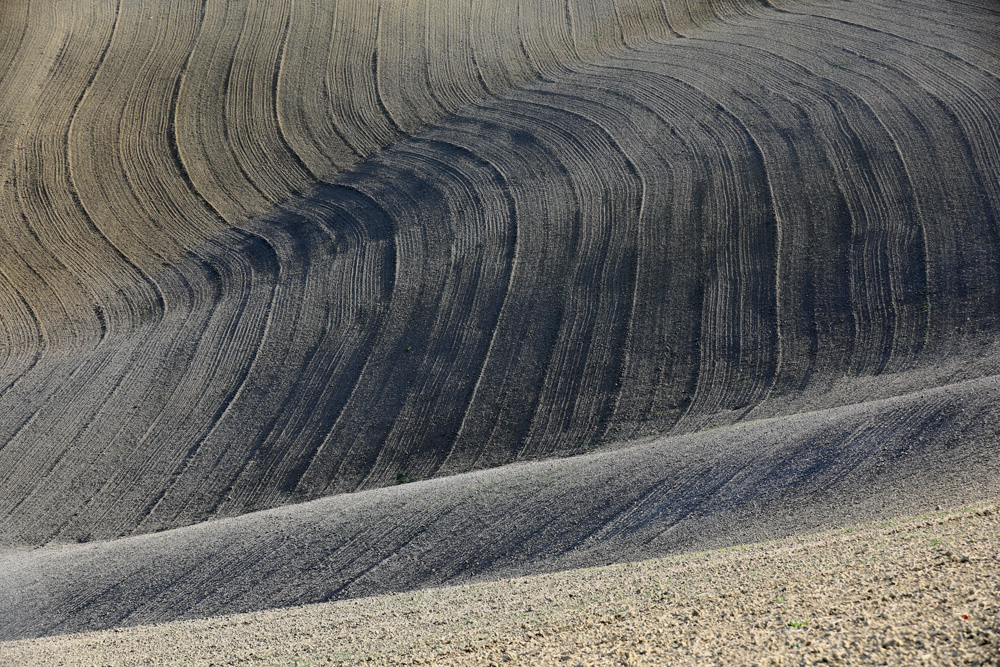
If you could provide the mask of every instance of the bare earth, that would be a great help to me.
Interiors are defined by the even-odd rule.
[[[642,562],[216,618],[0,643],[2,662],[22,665],[297,664],[578,665],[755,664],[1000,665],[1000,555],[1000,500],[818,534]]]
[[[0,664],[246,662],[609,662],[848,661],[940,664],[996,660],[996,516],[1000,471],[1000,2],[989,0],[34,0],[0,3]],[[865,523],[930,512],[953,508],[897,526]],[[867,529],[772,542],[855,524]]]

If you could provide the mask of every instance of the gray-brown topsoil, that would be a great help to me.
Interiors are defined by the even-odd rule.
[[[1000,665],[1000,500],[985,503],[822,533],[656,560],[225,617],[0,643],[0,663],[25,665],[296,664],[578,665],[751,664]]]

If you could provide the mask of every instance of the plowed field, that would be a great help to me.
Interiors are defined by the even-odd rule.
[[[0,4],[0,640],[250,611],[645,558],[767,539],[1000,494],[1000,7],[992,0],[102,0],[27,0]]]

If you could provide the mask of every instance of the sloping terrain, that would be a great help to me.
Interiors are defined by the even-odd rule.
[[[819,664],[874,665],[1000,665],[1000,554],[994,548],[1000,525],[997,502],[990,502],[780,540],[638,562],[251,613],[0,643],[0,653],[18,665],[326,665],[519,665],[563,667],[774,664],[804,666]]]
[[[1000,376],[894,398],[665,439],[606,452],[506,467],[329,498],[153,534],[75,546],[52,547],[12,554],[0,561],[0,618],[6,619],[0,638],[7,639],[217,615],[629,560],[766,539],[1000,495],[1000,459],[994,450],[1000,438]]]
[[[776,534],[953,497],[968,484],[971,496],[996,492],[1000,284],[1000,10],[989,0],[862,3],[734,0],[354,1],[34,1],[0,6],[0,548],[0,637],[11,637],[287,605],[436,583],[630,558],[743,539],[736,525]],[[553,457],[555,462],[462,475],[470,471]],[[792,501],[812,513],[785,520],[779,508]],[[430,483],[378,489],[399,480],[435,477]],[[481,480],[496,480],[497,493],[480,495]],[[653,434],[654,445],[617,445]]]

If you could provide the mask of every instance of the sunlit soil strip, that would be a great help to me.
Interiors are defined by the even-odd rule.
[[[571,664],[813,664],[817,661],[856,664],[1000,664],[1000,585],[997,581],[1000,503],[993,502],[817,534],[642,562],[265,612],[0,644],[0,655],[14,664],[325,664],[329,662],[389,664]]]

